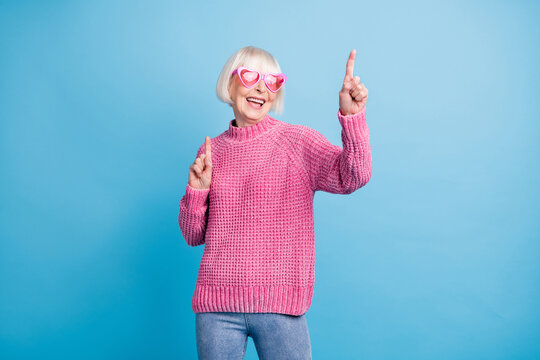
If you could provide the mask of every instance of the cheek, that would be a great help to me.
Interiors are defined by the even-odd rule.
[[[238,86],[238,83],[235,81],[234,83],[230,83],[229,94],[231,98],[233,101],[237,101],[237,99],[244,96],[243,91],[244,93],[245,88],[242,86]]]
[[[237,88],[236,94],[238,99],[242,99],[246,97],[247,95],[245,89],[246,88]]]
[[[273,95],[269,97],[267,103],[271,105],[275,100],[276,99],[276,95]]]

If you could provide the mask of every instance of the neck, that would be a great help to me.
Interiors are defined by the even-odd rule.
[[[267,114],[262,114],[260,118],[255,119],[242,117],[238,113],[234,108],[233,111],[235,116],[235,120],[234,123],[236,126],[241,128],[251,126],[256,124],[263,120]]]

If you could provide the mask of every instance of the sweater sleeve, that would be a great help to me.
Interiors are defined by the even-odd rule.
[[[308,128],[307,132],[309,136],[305,137],[302,152],[303,162],[313,191],[320,190],[337,194],[349,194],[363,186],[370,180],[372,169],[371,151],[369,137],[369,130],[366,120],[366,107],[360,113],[344,116],[338,109],[338,118],[342,128],[341,135],[343,148],[332,144],[321,134],[314,129]]]
[[[191,187],[188,182],[186,186],[186,191],[180,202],[179,221],[179,225],[183,236],[189,246],[196,246],[204,244],[204,238],[208,217],[208,196],[210,189],[198,189]],[[199,149],[197,153],[197,157],[204,152],[204,143]]]

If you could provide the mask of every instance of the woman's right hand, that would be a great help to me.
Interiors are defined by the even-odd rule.
[[[194,188],[200,190],[209,189],[210,187],[212,171],[211,146],[211,141],[210,137],[206,136],[205,141],[205,153],[203,153],[198,157],[195,160],[189,169],[189,185]]]

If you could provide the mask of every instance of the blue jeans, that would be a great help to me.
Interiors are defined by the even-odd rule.
[[[252,337],[260,360],[297,359],[312,359],[310,338],[305,314],[298,316],[275,313],[210,312],[209,312],[196,313],[196,335],[197,349],[199,360],[217,360],[224,359],[231,360],[244,359],[248,336]]]

